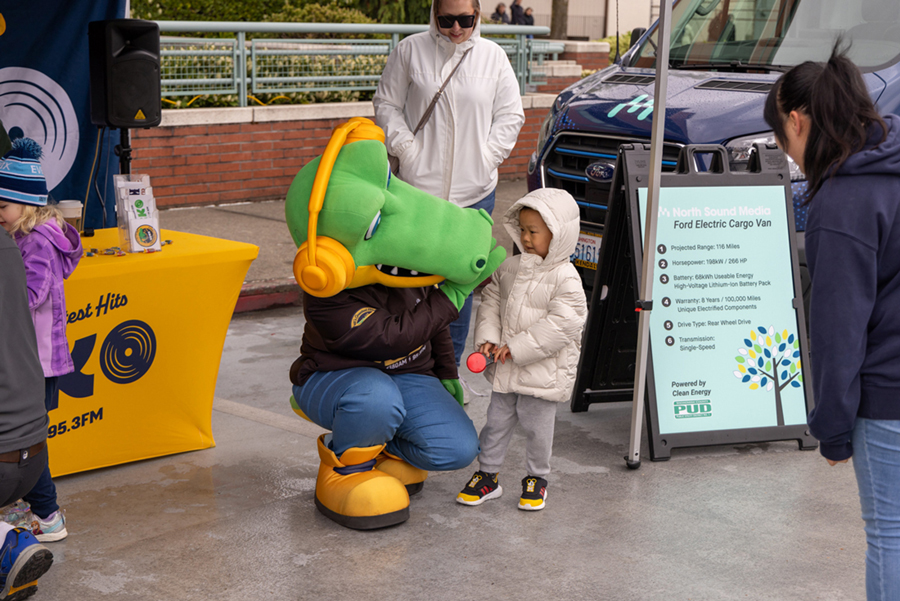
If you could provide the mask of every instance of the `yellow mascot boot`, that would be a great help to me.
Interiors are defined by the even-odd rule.
[[[384,451],[377,457],[375,468],[398,479],[406,488],[409,496],[413,496],[422,490],[424,483],[428,476],[428,472],[419,468],[413,466],[400,458],[385,451]]]
[[[318,449],[321,462],[316,485],[315,499],[317,508],[326,516],[339,524],[352,529],[365,530],[381,528],[402,523],[409,518],[409,496],[403,484],[394,477],[374,468],[376,457],[383,451],[384,445],[348,449],[339,458],[326,446],[323,435],[318,438]]]

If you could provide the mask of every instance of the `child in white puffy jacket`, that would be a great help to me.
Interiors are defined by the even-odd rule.
[[[541,510],[545,503],[557,404],[569,400],[573,390],[587,309],[581,278],[569,258],[576,248],[580,224],[578,207],[572,196],[563,190],[546,188],[529,193],[514,204],[504,216],[504,224],[524,254],[509,257],[496,271],[490,284],[484,289],[476,320],[475,347],[495,360],[484,373],[493,385],[493,392],[487,414],[487,422],[480,434],[480,467],[457,497],[459,504],[477,505],[502,494],[498,473],[503,462],[509,441],[518,422],[526,432],[526,476],[522,481],[523,491],[517,507],[524,510]]]

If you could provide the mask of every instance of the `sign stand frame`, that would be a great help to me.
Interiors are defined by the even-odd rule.
[[[654,97],[655,105],[651,128],[651,141],[650,180],[646,221],[646,238],[644,245],[641,285],[636,307],[639,314],[637,348],[637,361],[634,380],[634,390],[629,452],[625,459],[628,469],[638,469],[640,465],[640,445],[649,349],[649,313],[652,309],[652,297],[654,254],[662,164],[662,151],[664,142],[668,75],[671,34],[672,2],[664,0],[661,5],[658,27],[658,35],[656,68],[657,72],[654,87]],[[616,190],[611,187],[611,196]]]
[[[599,336],[587,336],[574,393],[599,394],[626,392],[584,390],[583,383],[594,376],[583,357],[591,356],[590,349],[600,344],[611,327],[621,329],[629,301],[642,296],[640,288],[621,285],[621,279],[616,280],[617,286],[610,287],[609,266],[616,262],[629,263],[628,274],[634,282],[639,268],[644,263],[642,253],[638,188],[646,189],[650,180],[648,173],[651,157],[647,145],[624,145],[620,147],[615,177],[611,191],[606,231],[614,237],[605,241],[598,264],[598,272],[587,333],[601,327]],[[683,149],[677,172],[663,174],[661,182],[665,187],[775,186],[784,188],[794,296],[792,302],[796,317],[801,364],[808,374],[807,334],[800,281],[798,254],[794,234],[794,223],[786,159],[778,148],[755,145],[749,172],[732,172],[728,170],[727,152],[722,146],[689,146]],[[648,322],[646,386],[641,398],[646,404],[651,461],[669,460],[671,448],[791,440],[796,440],[801,450],[815,449],[818,445],[805,424],[696,432],[660,434],[652,355],[650,347]],[[696,154],[713,155],[709,172],[698,172]],[[811,388],[807,385],[803,386],[807,414],[813,405]],[[626,461],[633,470],[639,467],[640,456],[628,455]],[[633,404],[633,414],[644,411],[643,402]],[[614,236],[625,221],[624,235]],[[598,294],[601,287],[606,287],[607,295]],[[624,400],[613,396],[601,400]],[[627,347],[613,352],[629,352]],[[640,428],[637,439],[640,446]]]

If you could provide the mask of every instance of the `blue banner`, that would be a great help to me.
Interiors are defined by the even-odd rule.
[[[111,177],[120,170],[114,148],[119,142],[120,132],[101,129],[91,124],[88,37],[88,22],[124,17],[126,0],[32,0],[28,2],[5,2],[0,5],[0,119],[10,138],[29,137],[41,144],[44,152],[42,166],[52,199],[86,201],[85,228],[115,227],[115,201]],[[96,181],[88,190],[92,172]]]

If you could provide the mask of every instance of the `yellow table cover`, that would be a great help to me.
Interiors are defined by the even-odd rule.
[[[54,477],[143,459],[215,446],[210,422],[218,371],[226,333],[247,270],[259,252],[255,245],[166,230],[161,231],[161,240],[172,240],[159,252],[107,256],[102,251],[119,245],[117,229],[103,229],[81,240],[86,250],[98,249],[99,255],[84,258],[66,283],[67,335],[77,373],[61,378],[59,407],[50,413],[48,436],[51,473]]]

